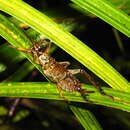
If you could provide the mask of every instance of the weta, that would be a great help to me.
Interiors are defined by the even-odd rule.
[[[95,91],[87,91],[83,89],[82,89],[80,81],[74,76],[76,74],[81,73],[79,74],[84,74],[88,79],[99,91],[102,95],[109,97],[112,99],[113,99],[113,97],[106,94],[102,89],[95,81],[86,71],[82,69],[77,69],[69,70],[65,69],[70,65],[70,62],[67,61],[63,62],[58,62],[48,54],[49,50],[51,46],[51,42],[49,40],[43,40],[39,42],[36,42],[31,49],[17,48],[16,49],[21,51],[28,52],[32,54],[36,63],[41,65],[44,73],[49,79],[57,84],[57,87],[60,95],[64,100],[69,101],[69,100],[65,98],[62,94],[61,89],[62,89],[68,92],[74,92],[78,91],[84,99],[86,101],[89,103],[93,103],[90,101],[89,101],[85,95],[87,93],[91,93]],[[46,49],[44,50],[39,46],[45,42],[46,41],[48,42]],[[14,46],[13,48],[15,48]]]

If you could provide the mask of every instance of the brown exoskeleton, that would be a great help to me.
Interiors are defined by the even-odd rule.
[[[84,70],[80,69],[69,70],[65,69],[71,64],[68,61],[64,62],[58,62],[48,54],[48,52],[51,46],[51,42],[49,41],[48,40],[48,44],[45,50],[44,50],[39,46],[45,42],[45,40],[43,40],[43,41],[35,43],[33,47],[31,49],[17,48],[15,49],[22,51],[28,52],[32,54],[34,58],[34,61],[38,64],[42,65],[42,69],[45,75],[52,81],[56,82],[58,89],[60,95],[63,99],[68,101],[68,99],[67,99],[62,95],[61,88],[66,91],[71,92],[79,91],[84,99],[85,100],[90,103],[92,102],[90,100],[89,102],[85,95],[87,93],[91,93],[94,91],[87,91],[83,89],[82,89],[80,81],[74,76],[74,75],[78,73],[83,74],[87,77],[92,84],[99,90],[102,95],[109,97],[113,99],[113,97],[106,94],[101,88],[88,73]]]

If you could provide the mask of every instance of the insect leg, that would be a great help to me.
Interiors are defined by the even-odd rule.
[[[85,75],[92,84],[98,89],[101,94],[110,98],[113,99],[113,97],[109,95],[106,94],[103,90],[96,82],[93,77],[92,77],[84,70],[80,69],[80,73]]]
[[[64,70],[65,69],[70,65],[70,62],[66,61],[62,62],[58,62],[64,66]]]
[[[45,39],[38,42],[35,42],[35,44],[37,47],[46,42],[49,42],[51,40]]]
[[[19,48],[9,45],[9,47],[14,48],[17,50],[25,52],[32,53],[33,54],[33,58],[36,63],[39,64],[39,60],[38,62],[37,57],[38,57],[36,51],[32,49]]]
[[[46,42],[48,42],[46,49],[44,52],[46,54],[48,54],[49,51],[51,46],[51,41],[47,39],[46,39],[44,40],[43,40],[39,42],[35,42],[35,43],[34,47],[38,47],[37,48],[42,44]]]
[[[80,73],[80,69],[70,69],[68,70],[71,74],[72,72],[72,76],[73,75]]]
[[[19,48],[9,45],[8,46],[8,47],[13,48],[20,51],[27,52],[32,52],[32,49]]]
[[[74,75],[75,74],[79,74],[77,73],[83,74],[87,77],[90,82],[98,89],[101,94],[110,98],[113,99],[113,97],[109,95],[106,94],[102,89],[96,82],[93,77],[90,76],[85,70],[81,69],[75,69],[73,70],[67,70],[70,72]]]
[[[87,91],[83,89],[79,88],[81,89],[78,90],[85,101],[87,101],[87,103],[91,103],[92,105],[93,102],[88,100],[86,96],[86,93],[93,93],[95,91]]]
[[[58,91],[60,95],[63,99],[69,103],[71,102],[66,98],[63,96],[61,91],[62,91],[60,86],[57,84]]]
[[[87,100],[87,103],[93,103],[91,100],[90,102],[86,96],[86,93],[94,93],[94,91],[88,91],[84,89],[82,89],[81,85],[77,79],[77,83],[75,84],[77,88],[77,91],[80,92],[81,95],[86,102]],[[68,70],[70,73],[70,78],[74,81],[75,81],[75,77],[74,79],[73,74],[75,74],[79,73],[79,70],[81,69],[76,69],[74,70]]]
[[[47,41],[49,41],[46,48],[45,53],[49,54],[48,53],[50,49],[51,45],[51,44],[50,40]]]

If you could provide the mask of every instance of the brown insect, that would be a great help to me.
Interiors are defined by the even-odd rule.
[[[89,101],[85,95],[87,93],[92,93],[95,91],[87,91],[83,89],[82,89],[80,81],[74,76],[76,74],[81,73],[79,74],[84,74],[89,80],[99,91],[102,95],[109,97],[112,99],[113,99],[113,97],[106,94],[102,89],[94,80],[86,71],[82,69],[77,69],[69,70],[65,69],[70,65],[70,62],[67,61],[63,62],[58,62],[48,54],[48,52],[51,46],[51,42],[48,40],[44,40],[39,42],[38,42],[34,44],[34,45],[31,49],[17,48],[16,49],[21,51],[28,52],[32,54],[36,63],[41,65],[44,73],[51,81],[56,82],[60,96],[65,100],[68,101],[70,100],[67,99],[62,95],[61,88],[66,91],[71,92],[75,92],[77,91],[81,93],[81,95],[87,102],[91,103],[93,102]],[[48,42],[48,44],[45,50],[44,50],[39,46],[45,42],[46,41]]]

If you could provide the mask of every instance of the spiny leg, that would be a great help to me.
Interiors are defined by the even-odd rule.
[[[71,74],[72,72],[72,76],[73,75],[80,73],[80,69],[70,69],[68,70]]]
[[[80,69],[69,69],[68,71],[73,75],[80,73]],[[82,89],[83,93],[94,93],[94,91],[88,91],[84,89],[79,88],[80,92]]]
[[[62,91],[60,86],[57,84],[58,91],[60,95],[63,99],[69,103],[71,102],[66,98],[63,96],[61,91]]]
[[[79,88],[79,90],[78,90],[85,101],[87,101],[87,103],[91,103],[92,105],[93,102],[88,100],[87,96],[86,98],[86,93],[93,93],[95,91],[87,91],[84,89]]]
[[[109,95],[106,94],[103,90],[96,82],[93,77],[92,77],[84,70],[80,70],[80,73],[85,75],[92,84],[98,89],[101,94],[110,98],[113,99],[113,97]]]
[[[64,69],[66,69],[70,64],[70,62],[66,61],[62,62],[58,62],[62,65],[63,65]]]
[[[86,102],[87,100],[87,103],[93,103],[93,102],[88,100],[86,96],[86,93],[94,93],[94,91],[88,91],[84,89],[82,89],[80,82],[74,77],[72,73],[69,73],[69,77],[73,80],[77,88],[77,91],[80,92],[81,95]],[[69,72],[73,72],[70,70],[70,71],[68,70]]]
[[[93,77],[90,76],[85,70],[81,69],[76,69],[74,70],[69,70],[72,74],[76,74],[81,73],[79,74],[84,74],[93,85],[98,89],[101,94],[110,98],[113,99],[113,97],[109,95],[106,94],[103,90],[96,82]]]

